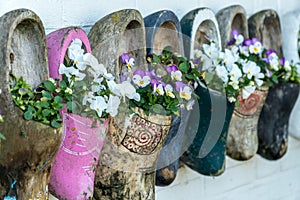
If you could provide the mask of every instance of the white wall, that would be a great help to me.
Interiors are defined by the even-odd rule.
[[[169,199],[178,200],[236,200],[240,199],[247,200],[257,199],[262,200],[296,200],[300,199],[300,142],[290,138],[288,152],[283,158],[278,161],[268,161],[263,159],[257,155],[251,160],[244,162],[234,161],[227,157],[227,168],[224,174],[217,178],[206,177],[196,173],[186,167],[180,169],[178,176],[173,184],[167,187],[157,187],[156,196],[158,200],[165,200]],[[236,4],[242,5],[246,10],[248,16],[263,9],[275,9],[281,17],[289,11],[300,10],[300,0],[153,0],[149,1],[141,0],[68,0],[28,0],[24,1],[16,0],[0,0],[0,16],[9,11],[19,8],[27,8],[32,10],[38,14],[43,22],[47,33],[51,32],[57,29],[69,26],[79,26],[88,32],[91,26],[98,20],[109,13],[126,8],[134,8],[139,10],[144,17],[158,10],[167,9],[174,11],[180,19],[185,14],[192,9],[200,7],[206,7],[210,8],[215,12],[229,5]],[[299,24],[295,25],[298,29]]]

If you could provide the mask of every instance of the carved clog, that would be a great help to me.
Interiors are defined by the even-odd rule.
[[[23,111],[14,104],[10,91],[9,81],[11,73],[18,77],[23,77],[34,89],[45,80],[49,78],[47,54],[45,31],[41,19],[33,12],[26,9],[19,9],[7,13],[0,18],[0,45],[1,49],[0,60],[0,88],[2,92],[0,96],[0,108],[2,109],[5,121],[0,124],[0,131],[7,139],[0,141],[0,198],[2,199],[8,192],[12,183],[16,181],[14,187],[17,199],[48,199],[48,185],[50,177],[51,166],[61,142],[62,134],[62,128],[56,129],[35,121],[26,121],[23,117]]]

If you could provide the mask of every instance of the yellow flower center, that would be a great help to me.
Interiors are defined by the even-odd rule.
[[[191,95],[185,92],[181,92],[180,95],[181,98],[186,99],[187,99],[187,100],[191,98]]]
[[[143,86],[144,85],[144,81],[142,80],[139,81],[139,86]]]

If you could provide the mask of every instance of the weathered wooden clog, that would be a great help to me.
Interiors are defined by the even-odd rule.
[[[131,119],[125,112],[119,112],[118,116],[111,119],[107,136],[104,143],[99,162],[99,164],[96,168],[94,199],[155,199],[155,168],[158,155],[170,127],[170,118],[159,118],[151,117],[148,119],[143,113],[137,111],[137,115]],[[104,17],[94,24],[88,36],[90,40],[91,46],[93,53],[98,59],[102,63],[113,73],[119,78],[121,72],[119,58],[122,53],[127,53],[136,60],[135,66],[146,69],[146,46],[144,21],[141,15],[137,10],[129,9],[125,9],[110,14]],[[156,131],[148,127],[152,124]],[[151,135],[155,137],[147,137]]]
[[[258,148],[257,125],[259,116],[267,94],[267,88],[262,88],[261,90],[257,90],[252,96],[245,100],[243,100],[239,95],[239,106],[235,108],[230,124],[228,132],[227,147],[227,155],[234,159],[239,160],[247,160],[253,157],[256,153]],[[223,9],[217,13],[217,17],[219,24],[220,30],[222,37],[222,44],[225,49],[227,44],[232,38],[232,34],[231,34],[234,29],[244,36],[244,38],[248,38],[248,27],[246,11],[242,6],[238,5],[234,5]]]
[[[290,114],[296,101],[299,91],[299,84],[289,83],[278,83],[269,88],[268,96],[267,97],[258,121],[258,132],[259,144],[258,153],[263,157],[270,160],[275,160],[281,158],[286,153],[288,145],[288,126]],[[248,20],[249,37],[255,37],[261,40],[264,46],[268,49],[274,49],[277,53],[279,57],[282,57],[282,46],[281,29],[279,17],[276,11],[272,10],[263,10],[251,16]]]
[[[193,142],[186,152],[181,156],[181,160],[192,169],[204,175],[220,175],[225,169],[225,163],[226,149],[224,143],[225,142],[224,138],[227,138],[227,130],[228,126],[223,128],[224,123],[216,123],[215,118],[211,115],[210,110],[206,110],[200,106],[209,107],[217,113],[219,112],[215,106],[211,104],[210,99],[211,97],[216,101],[223,101],[223,111],[225,112],[227,104],[223,95],[214,95],[215,92],[210,93],[206,87],[202,86],[198,86],[196,93],[200,98],[198,102],[200,108],[200,117],[196,123],[198,124],[197,133],[195,138],[193,138]],[[218,23],[214,14],[209,8],[200,8],[191,11],[183,17],[181,21],[182,31],[184,35],[185,49],[186,56],[190,59],[194,59],[195,50],[202,50],[202,44],[209,44],[212,40],[221,50],[221,43]],[[190,118],[189,121],[195,121],[195,118]],[[214,126],[213,130],[208,128]],[[221,111],[224,117],[225,119],[225,114]],[[214,138],[209,135],[210,134],[214,135]],[[220,100],[216,98],[220,96]]]
[[[238,5],[233,5],[228,7],[227,7],[220,10],[216,15],[217,20],[219,24],[221,39],[222,48],[225,48],[230,40],[232,36],[231,33],[232,30],[236,30],[240,33],[243,34],[244,38],[248,38],[248,31],[246,13],[245,9],[242,6]]]
[[[234,103],[228,103],[226,96],[219,92],[207,89],[207,88],[201,85],[194,91],[201,97],[198,102],[199,106],[200,118],[199,123],[198,130],[193,142],[190,146],[181,157],[181,160],[188,166],[192,169],[204,175],[217,176],[221,174],[225,171],[226,161],[226,141],[228,133],[229,124],[231,119],[234,108]]]
[[[23,113],[20,108],[16,107],[11,96],[9,83],[11,74],[20,77],[22,76],[34,89],[45,80],[49,78],[47,54],[45,31],[41,19],[33,12],[26,9],[19,9],[7,13],[0,18],[0,45],[1,49],[0,58],[0,88],[2,92],[0,96],[0,109],[2,109],[5,119],[4,123],[0,123],[0,131],[6,138],[6,140],[0,140],[0,198],[3,199],[10,189],[11,184],[16,181],[14,187],[17,199],[48,199],[48,185],[50,177],[51,166],[61,142],[62,134],[62,128],[56,129],[35,121],[25,121],[23,117]]]
[[[121,73],[121,69],[116,66],[120,66],[119,59],[122,53],[128,53],[131,57],[135,58],[135,66],[146,69],[147,68],[146,64],[145,31],[144,22],[142,17],[138,10],[131,9],[125,9],[110,14],[102,18],[93,25],[88,35],[88,36],[94,56],[106,67],[109,72],[113,73],[118,81]]]
[[[282,36],[283,40],[282,41],[284,57],[288,60],[292,60],[296,63],[300,61],[298,49],[299,48],[298,37],[300,29],[300,12],[298,11],[294,11],[286,14],[281,18],[282,26]],[[292,111],[290,116],[289,125],[289,133],[295,138],[300,140],[300,127],[299,123],[300,115],[300,95],[298,95],[298,98]],[[297,27],[299,28],[294,28]]]
[[[146,40],[147,54],[154,53],[160,55],[166,47],[171,48],[172,52],[183,55],[183,44],[180,25],[179,21],[177,17],[172,11],[166,10],[162,10],[145,17],[144,21],[146,29]],[[179,143],[173,140],[177,133],[180,126],[181,118],[178,116],[173,115],[172,120],[171,127],[166,141],[163,147],[174,145],[171,152],[167,151],[162,151],[159,156],[157,169],[156,176],[156,185],[160,186],[164,186],[168,185],[172,183],[176,177],[179,165],[180,145]],[[152,70],[152,65],[149,63],[149,69]],[[162,162],[163,163],[168,166],[162,166]],[[166,163],[167,160],[171,163]]]

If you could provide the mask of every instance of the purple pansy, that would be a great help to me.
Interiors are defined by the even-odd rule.
[[[257,38],[252,38],[252,44],[255,44],[257,42],[261,43],[259,39]]]
[[[176,81],[175,84],[175,90],[179,92],[181,91],[179,90],[185,87],[188,86],[188,85],[180,81]]]
[[[234,37],[237,37],[239,33],[238,30],[234,29],[233,28],[232,32],[231,32]]]
[[[271,77],[273,75],[272,71],[271,71],[266,68],[266,75],[267,77]]]
[[[151,86],[153,89],[156,85],[156,87],[161,84],[164,88],[166,85],[167,84],[161,81],[156,80],[158,79],[151,79],[151,83],[150,81],[151,85]]]
[[[245,39],[243,43],[245,46],[249,46],[253,44],[251,39],[247,39],[246,40]]]
[[[284,66],[285,62],[285,58],[280,58],[280,65],[283,66]]]
[[[236,39],[235,40],[234,38],[230,40],[227,44],[228,46],[232,46],[234,43],[235,45]]]
[[[140,69],[138,69],[134,71],[133,75],[141,75],[139,76],[143,77],[147,75],[146,73],[146,70]]]
[[[169,74],[173,71],[177,71],[178,69],[176,65],[170,65],[172,66],[168,66],[167,65],[166,70]]]
[[[126,64],[130,59],[130,58],[129,54],[125,53],[124,52],[121,56],[121,60],[123,64]]]
[[[268,49],[267,51],[266,49],[266,55],[268,58],[270,54],[275,53],[276,53],[276,51],[272,49]]]

